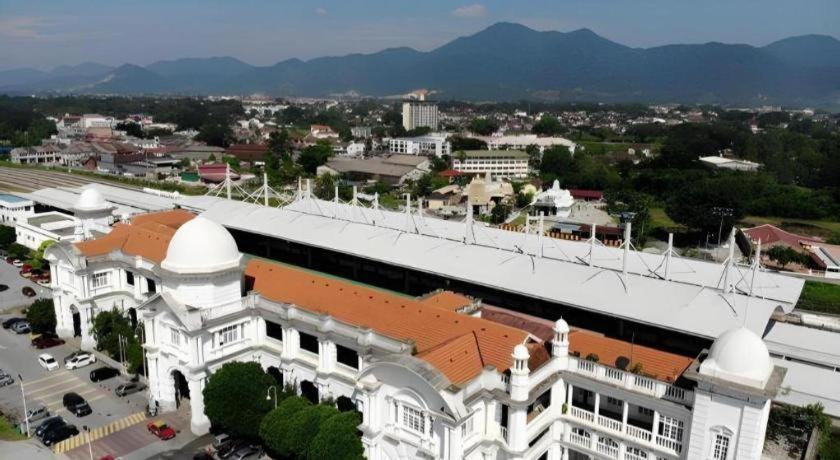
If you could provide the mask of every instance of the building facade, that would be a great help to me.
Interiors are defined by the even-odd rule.
[[[15,195],[0,193],[0,225],[13,226],[19,221],[34,214],[34,201],[19,197]]]
[[[494,178],[526,178],[529,173],[528,153],[518,150],[472,150],[473,151],[458,152],[453,155],[453,169],[462,173],[471,174],[484,174],[488,173]]]
[[[367,458],[514,459],[759,459],[770,405],[785,370],[772,364],[765,344],[745,328],[730,329],[698,357],[687,357],[631,344],[570,327],[562,319],[541,328],[516,327],[484,314],[479,301],[448,292],[437,292],[418,298],[408,298],[291,267],[256,259],[245,261],[229,231],[212,221],[179,210],[134,217],[132,224],[118,224],[107,236],[78,243],[60,243],[48,249],[59,335],[81,335],[84,349],[96,345],[89,332],[92,319],[100,310],[121,309],[143,326],[151,403],[173,411],[180,401],[189,398],[192,432],[208,432],[202,391],[213,372],[229,361],[253,361],[312,401],[334,400],[339,408],[362,413],[361,434]]]
[[[433,130],[437,130],[439,125],[439,119],[438,108],[435,103],[426,101],[405,101],[402,106],[402,119],[403,127],[408,131],[421,127],[427,127]]]
[[[447,156],[451,155],[451,143],[446,140],[447,134],[429,134],[431,135],[408,138],[395,138],[389,140],[389,149],[391,153],[418,155],[433,155],[439,158],[445,155]]]

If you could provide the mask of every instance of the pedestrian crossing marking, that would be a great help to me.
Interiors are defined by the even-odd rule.
[[[92,429],[89,434],[91,442],[125,429],[142,422],[147,418],[145,412],[139,412],[102,426]],[[53,446],[53,452],[57,455],[85,445],[88,441],[87,433],[81,433],[78,435],[63,441]]]

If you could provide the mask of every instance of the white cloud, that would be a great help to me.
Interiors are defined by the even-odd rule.
[[[9,17],[0,19],[0,36],[15,40],[28,41],[40,40],[44,36],[39,32],[46,24],[42,18],[34,17]]]
[[[456,17],[465,18],[471,18],[482,17],[486,15],[487,11],[486,7],[481,4],[475,3],[477,4],[473,4],[460,7],[452,11],[452,15]]]
[[[328,14],[328,12],[325,8],[321,7],[315,9],[315,13],[320,16],[324,16]]]

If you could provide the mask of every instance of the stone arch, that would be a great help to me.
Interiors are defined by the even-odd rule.
[[[312,381],[305,380],[300,383],[300,390],[301,396],[307,399],[314,404],[318,404],[320,401],[320,397],[318,388]]]
[[[338,410],[342,412],[355,411],[356,409],[356,405],[352,399],[346,396],[339,396],[336,400],[336,406]]]
[[[173,382],[176,407],[180,407],[181,399],[190,399],[190,393],[189,384],[184,374],[177,368],[171,371],[171,374]]]
[[[82,337],[82,331],[81,314],[78,308],[75,304],[73,304],[69,307],[72,319],[72,329],[74,337]]]
[[[284,376],[282,370],[274,366],[270,366],[266,369],[266,373],[271,376],[274,380],[279,389],[282,390],[284,385]]]

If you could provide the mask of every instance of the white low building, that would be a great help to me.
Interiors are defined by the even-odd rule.
[[[535,211],[539,213],[543,213],[547,216],[554,216],[564,218],[569,217],[574,200],[569,190],[561,189],[558,180],[554,180],[552,187],[537,194],[532,204]]]
[[[718,156],[708,156],[704,157],[699,157],[699,159],[702,163],[716,168],[752,172],[757,171],[762,165],[759,163],[749,161],[730,157]]]
[[[0,225],[13,226],[19,221],[24,219],[34,214],[34,202],[28,199],[9,194],[0,193]]]
[[[211,374],[228,361],[257,361],[271,374],[313,401],[331,399],[342,409],[357,409],[362,414],[361,435],[367,458],[514,459],[760,459],[771,400],[775,395],[786,369],[773,365],[763,340],[745,328],[730,329],[698,357],[685,357],[571,328],[560,318],[543,335],[475,314],[480,302],[447,291],[411,298],[259,259],[245,261],[229,231],[213,221],[179,210],[134,217],[132,224],[118,224],[109,235],[79,243],[60,243],[48,249],[59,336],[81,335],[83,349],[95,346],[89,327],[97,312],[118,308],[143,322],[151,402],[173,411],[181,398],[190,398],[191,430],[198,435],[209,430],[202,393]]]
[[[89,186],[81,192],[71,210],[73,215],[55,211],[33,214],[19,220],[16,225],[16,242],[36,251],[45,241],[81,241],[107,234],[113,221],[111,213],[115,207],[105,201],[98,189]]]
[[[447,156],[451,155],[451,143],[447,141],[447,134],[443,133],[434,133],[424,136],[406,138],[393,138],[389,140],[389,149],[392,153],[416,155],[433,155],[439,158],[445,155]]]
[[[479,174],[484,175],[488,173],[494,178],[513,178],[522,179],[527,177],[529,173],[529,158],[526,152],[519,150],[470,150],[472,151],[456,152],[453,156],[453,169],[466,174]]]
[[[536,146],[541,153],[547,148],[558,146],[563,146],[568,148],[572,154],[576,151],[576,143],[568,139],[560,137],[541,137],[534,134],[522,134],[520,135],[473,136],[470,137],[484,141],[487,145],[488,149],[493,150],[506,149],[525,150],[531,145]]]

